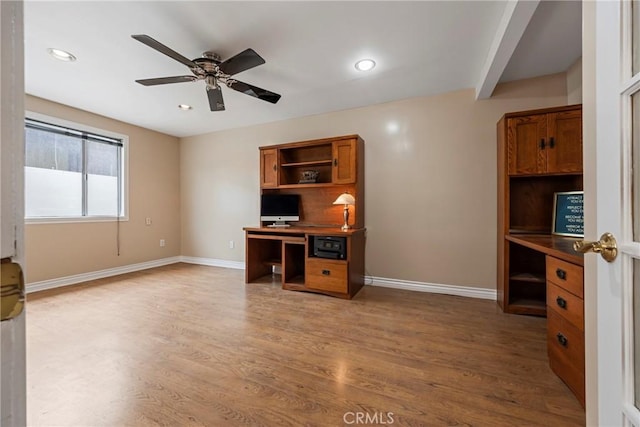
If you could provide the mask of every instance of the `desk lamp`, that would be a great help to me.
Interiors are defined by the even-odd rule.
[[[355,198],[351,194],[347,193],[343,193],[332,203],[335,205],[340,205],[340,204],[344,205],[344,214],[343,212],[344,220],[344,224],[341,228],[342,231],[346,231],[350,229],[348,222],[349,216],[349,210],[348,205],[355,205]]]

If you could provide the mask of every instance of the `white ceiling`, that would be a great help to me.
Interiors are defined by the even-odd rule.
[[[176,136],[186,136],[432,94],[477,87],[492,44],[507,5],[506,1],[441,1],[245,2],[181,1],[107,2],[85,1],[67,2],[26,0],[25,5],[25,85],[26,93]],[[538,7],[501,77],[501,82],[565,71],[581,54],[581,1],[562,2],[542,1]],[[131,38],[131,34],[146,34],[192,60],[208,49],[217,52],[224,60],[250,47],[267,60],[265,64],[238,74],[233,78],[282,94],[282,99],[274,105],[223,87],[226,111],[210,113],[203,81],[148,87],[134,83],[138,79],[191,74],[187,67]],[[79,59],[72,63],[58,61],[46,54],[49,47],[67,50]],[[378,66],[370,73],[355,71],[354,62],[364,57],[374,58]],[[176,106],[182,103],[193,105],[193,111],[181,111]]]

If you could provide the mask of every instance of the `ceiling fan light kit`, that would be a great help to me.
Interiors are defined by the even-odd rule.
[[[206,91],[211,111],[224,111],[225,107],[220,82],[229,88],[253,97],[275,104],[280,99],[281,95],[234,79],[231,76],[254,67],[264,64],[265,60],[250,48],[222,62],[220,56],[213,52],[204,52],[200,58],[190,60],[147,35],[131,35],[134,39],[158,51],[187,66],[193,75],[166,77],[136,80],[137,83],[147,86],[197,81],[204,80],[206,84]]]

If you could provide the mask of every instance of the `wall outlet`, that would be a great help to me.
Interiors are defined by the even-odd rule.
[[[152,219],[150,217],[146,217],[145,219],[145,223],[148,227],[149,226],[152,224]]]
[[[234,241],[232,240],[230,240],[229,243],[229,247],[230,249],[234,249],[235,245]]]
[[[160,247],[165,247],[166,245],[165,239],[160,239]]]

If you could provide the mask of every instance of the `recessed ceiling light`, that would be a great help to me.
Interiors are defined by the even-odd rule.
[[[50,55],[55,58],[62,61],[71,62],[76,61],[77,58],[72,54],[66,51],[54,48],[48,48],[47,50]]]
[[[376,65],[375,61],[374,61],[370,59],[363,59],[356,62],[355,67],[357,70],[362,71],[368,71],[372,70],[375,66]]]
[[[179,103],[178,108],[185,111],[191,110],[193,108],[189,105],[185,104],[180,104]]]

